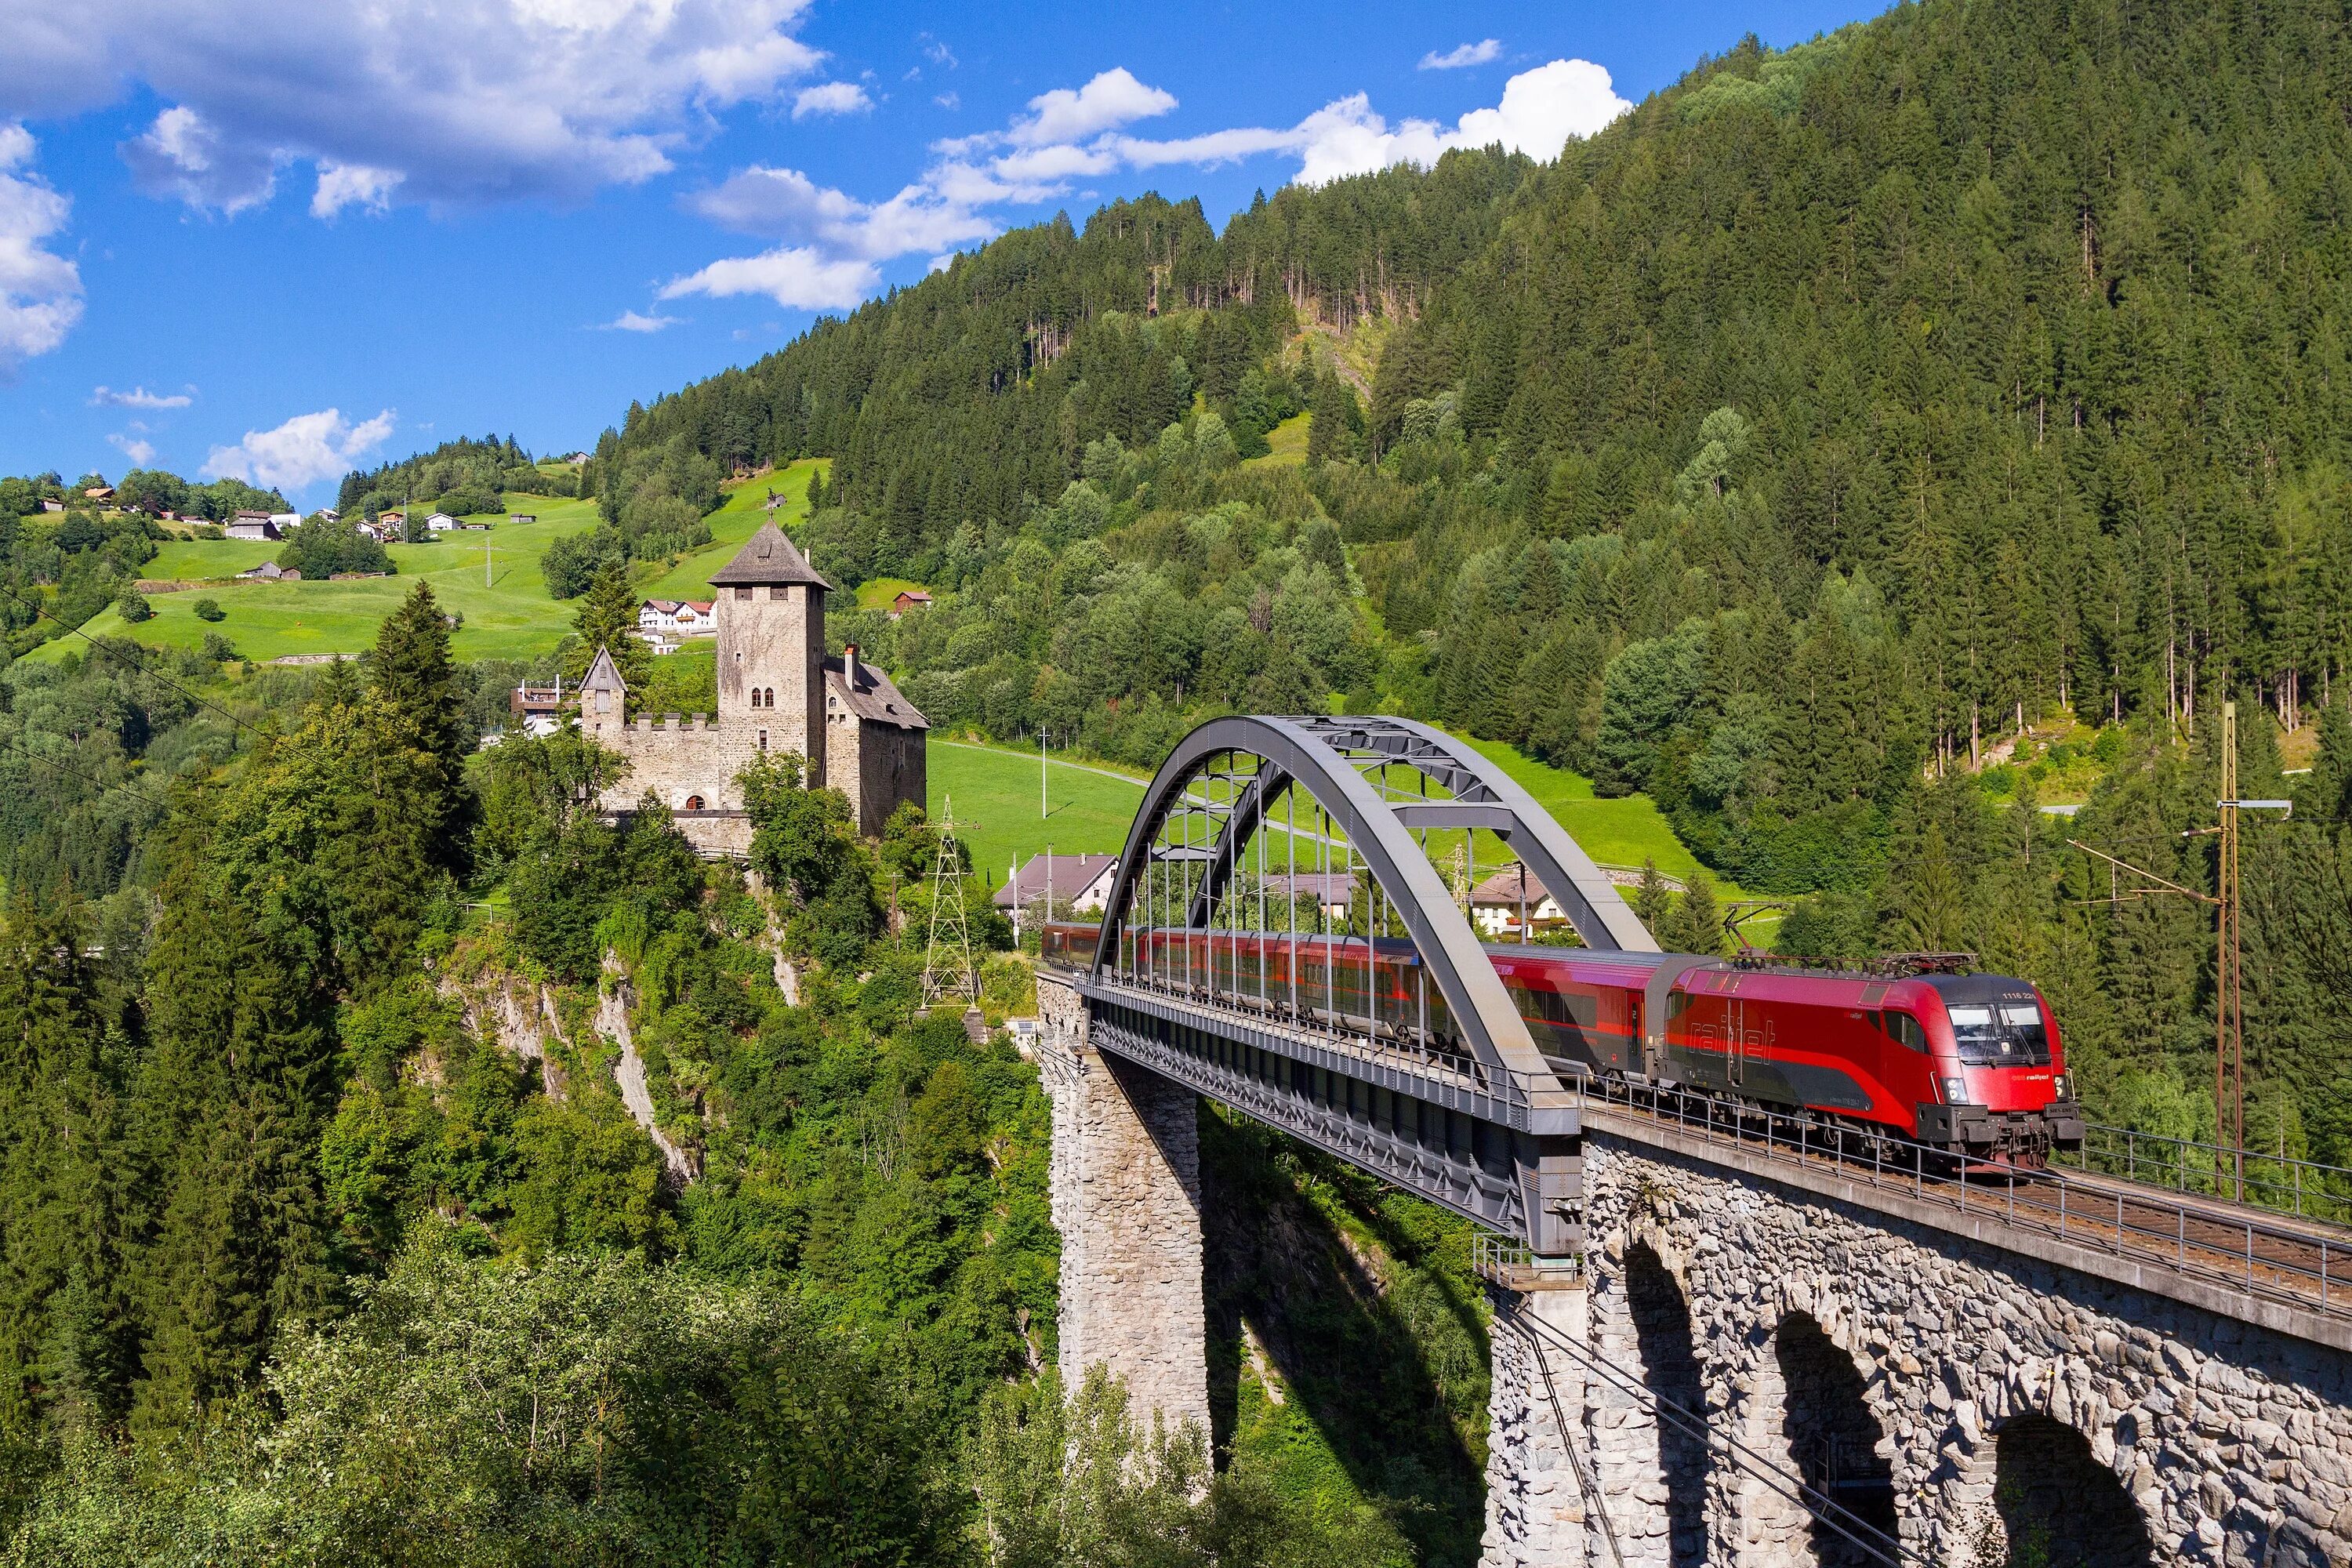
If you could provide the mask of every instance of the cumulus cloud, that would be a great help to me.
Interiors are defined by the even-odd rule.
[[[66,226],[71,203],[26,169],[35,156],[36,142],[21,124],[0,122],[0,375],[10,374],[22,360],[55,350],[81,316],[82,289],[76,264],[44,246]]]
[[[1207,166],[1278,153],[1298,158],[1296,181],[1317,184],[1405,162],[1431,164],[1450,149],[1496,144],[1545,160],[1556,157],[1570,136],[1591,135],[1632,106],[1613,92],[1607,70],[1588,61],[1557,60],[1509,79],[1498,105],[1465,112],[1451,128],[1426,119],[1389,125],[1362,93],[1332,101],[1289,128],[1236,127],[1170,140],[1136,137],[1121,128],[1173,110],[1177,100],[1120,68],[1100,73],[1082,86],[1037,95],[1004,129],[933,142],[933,165],[887,201],[870,204],[790,168],[753,165],[684,199],[688,209],[728,229],[775,242],[775,248],[756,256],[719,261],[666,285],[660,298],[761,294],[790,308],[845,310],[880,287],[879,262],[924,255],[933,271],[950,265],[956,248],[993,237],[1002,227],[992,210],[1066,195],[1075,180],[1176,164]]]
[[[124,453],[135,468],[144,468],[150,466],[157,450],[151,442],[127,433],[114,433],[108,437],[109,442]]]
[[[625,310],[612,321],[600,324],[597,330],[626,331],[642,334],[655,333],[679,323],[680,318],[665,315],[648,315],[631,310]]]
[[[226,139],[198,112],[183,105],[163,110],[144,134],[122,143],[120,150],[139,185],[152,195],[175,197],[192,207],[230,215],[265,203],[275,191],[276,156],[268,149]]]
[[[755,165],[688,199],[689,209],[736,232],[794,243],[869,261],[940,249],[990,237],[997,225],[976,211],[980,205],[1003,199],[1008,188],[962,165],[945,165],[883,203],[869,205],[815,183],[800,171]]]
[[[364,5],[278,0],[14,0],[0,8],[0,114],[69,113],[147,91],[164,102],[163,113],[121,152],[144,186],[212,211],[235,212],[267,198],[275,172],[296,161],[320,167],[314,211],[374,210],[396,199],[453,205],[529,198],[581,199],[605,184],[637,183],[670,169],[673,151],[709,129],[717,112],[741,102],[774,100],[814,69],[823,56],[795,37],[809,0],[487,0],[454,6],[434,0],[374,0]]]
[[[753,257],[718,260],[664,287],[659,296],[666,300],[693,294],[726,298],[754,294],[766,296],[785,308],[806,310],[844,310],[853,307],[880,286],[879,274],[871,263],[861,259],[828,258],[809,247],[782,247]]]
[[[1570,138],[1594,134],[1633,106],[1615,93],[1607,69],[1587,60],[1556,60],[1508,79],[1499,106],[1467,111],[1450,131],[1435,121],[1409,119],[1391,128],[1362,92],[1332,101],[1289,130],[1240,129],[1161,142],[1121,136],[1097,143],[1114,147],[1124,160],[1139,168],[1173,163],[1213,163],[1274,151],[1296,153],[1301,161],[1295,181],[1313,185],[1409,162],[1427,166],[1450,150],[1494,144],[1545,161],[1557,157]]]
[[[142,384],[128,391],[117,391],[102,384],[94,388],[90,400],[93,406],[112,406],[150,410],[168,410],[188,407],[193,401],[193,392],[165,395],[149,392]]]
[[[1017,146],[1032,147],[1075,142],[1140,120],[1167,113],[1177,107],[1178,100],[1168,91],[1143,84],[1123,67],[1099,73],[1081,88],[1054,89],[1029,100],[1029,115],[1013,122],[1005,137]]]
[[[1463,68],[1488,63],[1499,57],[1502,47],[1498,39],[1488,38],[1474,43],[1464,43],[1443,54],[1433,51],[1425,54],[1418,63],[1418,68],[1423,70],[1446,70]]]
[[[802,89],[795,97],[791,117],[795,121],[820,115],[838,115],[870,111],[874,106],[864,88],[855,82],[835,81]]]
[[[392,195],[405,177],[400,172],[355,164],[321,163],[310,208],[312,216],[330,219],[349,206],[381,215],[388,210]]]
[[[238,445],[213,447],[202,472],[208,478],[237,478],[254,485],[293,490],[341,475],[389,437],[395,420],[390,409],[354,425],[333,407],[318,412],[293,416],[271,430],[247,432]]]

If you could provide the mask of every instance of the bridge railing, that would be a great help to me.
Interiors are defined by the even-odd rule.
[[[2058,1156],[2063,1163],[2090,1172],[2188,1194],[2206,1194],[2338,1225],[2352,1224],[2352,1169],[2252,1150],[2243,1152],[2211,1143],[2095,1123],[2087,1125],[2082,1149]]]
[[[2165,1267],[2222,1288],[2336,1317],[2352,1318],[2352,1235],[2333,1235],[2320,1226],[2273,1222],[2221,1203],[2198,1202],[2161,1188],[1963,1158],[1920,1144],[1673,1088],[1607,1079],[1587,1086],[1593,1097],[1653,1121],[1780,1161],[1836,1170],[1842,1177],[1937,1206]]]

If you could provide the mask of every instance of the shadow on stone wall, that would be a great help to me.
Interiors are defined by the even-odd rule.
[[[1262,1128],[1204,1105],[1200,1118],[1210,1403],[1213,1439],[1222,1465],[1239,1458],[1271,1468],[1276,1486],[1355,1494],[1383,1509],[1429,1568],[1465,1568],[1477,1560],[1485,1505],[1483,1436],[1488,1387],[1483,1328],[1468,1294],[1433,1268],[1402,1268],[1438,1238],[1398,1223],[1393,1206],[1412,1201],[1357,1189],[1356,1173]],[[1290,1404],[1241,1431],[1248,1347],[1243,1321],[1256,1334]],[[1387,1258],[1360,1257],[1337,1226],[1300,1194],[1302,1180],[1328,1183],[1376,1237]],[[1481,1450],[1475,1452],[1458,1423],[1465,1415]]]
[[[2094,1458],[2088,1440],[2077,1431],[2042,1415],[2022,1415],[2005,1422],[1997,1435],[1995,1503],[2007,1536],[2007,1568],[2153,1568],[2152,1546],[2141,1514],[2113,1471]]]
[[[1623,1277],[1627,1308],[1634,1328],[1643,1383],[1661,1403],[1704,1414],[1706,1408],[1700,1372],[1694,1350],[1690,1312],[1678,1283],[1647,1244],[1636,1243],[1624,1254]],[[1661,1415],[1657,1425],[1661,1465],[1665,1487],[1670,1562],[1674,1568],[1703,1568],[1707,1548],[1706,1500],[1708,1458],[1706,1438]]]
[[[1897,1532],[1891,1461],[1877,1451],[1887,1436],[1867,1402],[1864,1380],[1851,1356],[1836,1345],[1810,1314],[1796,1311],[1783,1319],[1775,1335],[1775,1350],[1785,1390],[1783,1429],[1792,1458],[1808,1485],[1861,1521],[1891,1537]],[[1877,1557],[1823,1521],[1821,1510],[1809,1504],[1814,1560],[1824,1568],[1877,1568]]]

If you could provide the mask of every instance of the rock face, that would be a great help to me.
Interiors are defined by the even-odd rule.
[[[1083,1000],[1066,986],[1040,980],[1037,1062],[1052,1106],[1051,1215],[1062,1237],[1060,1363],[1067,1386],[1074,1390],[1087,1369],[1101,1363],[1126,1379],[1133,1409],[1148,1426],[1154,1412],[1172,1430],[1190,1419],[1209,1430],[1196,1097],[1187,1089],[1087,1046]]]
[[[1654,1417],[1644,1403],[1595,1377],[1582,1415],[1626,1568],[1682,1568],[1703,1562],[1794,1568],[1866,1563],[1873,1557],[1806,1505],[1733,1463],[1735,1441],[1837,1500],[1849,1524],[1889,1528],[1918,1560],[1961,1568],[2029,1561],[2110,1568],[2179,1563],[2241,1568],[2318,1568],[2352,1560],[2352,1361],[2330,1349],[1943,1233],[1588,1132],[1589,1331],[1592,1349],[1673,1404],[1703,1407],[1709,1436],[1704,1446]],[[1498,1336],[1496,1388],[1503,1398],[1505,1353]]]

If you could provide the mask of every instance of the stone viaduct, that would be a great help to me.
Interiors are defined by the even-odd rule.
[[[1801,1568],[1910,1563],[1949,1568],[2123,1568],[2191,1563],[2238,1568],[2346,1568],[2352,1559],[2352,1274],[2321,1249],[2316,1297],[2262,1287],[2250,1228],[2246,1281],[2130,1246],[2094,1226],[1951,1194],[1579,1093],[1571,1114],[1552,1079],[1510,1103],[1454,1094],[1427,1050],[1393,1031],[1336,1038],[1329,1015],[1189,984],[1154,987],[1124,926],[1218,930],[1217,861],[1273,821],[1268,795],[1319,765],[1282,736],[1258,741],[1256,769],[1204,776],[1201,759],[1233,754],[1229,733],[1172,756],[1138,819],[1099,945],[1041,973],[1038,1059],[1053,1112],[1052,1208],[1063,1239],[1061,1343],[1066,1372],[1101,1364],[1125,1379],[1137,1404],[1173,1422],[1209,1422],[1197,1116],[1208,1096],[1434,1199],[1523,1245],[1491,1251],[1493,1382],[1484,1565]],[[1596,917],[1601,881],[1572,847],[1542,837],[1527,801],[1429,751],[1443,738],[1402,724],[1403,740],[1349,731],[1359,753],[1409,754],[1453,790],[1441,810],[1423,793],[1393,812],[1404,824],[1494,830],[1546,877],[1595,948],[1627,931]],[[1284,832],[1365,848],[1385,896],[1424,905],[1398,916],[1437,983],[1454,909],[1444,887],[1397,856],[1381,795]],[[1169,826],[1190,808],[1230,830],[1204,849]],[[1511,1064],[1507,1020],[1472,1043]],[[1175,897],[1150,881],[1160,865],[1188,868]],[[1447,991],[1457,1013],[1492,1001],[1474,985]],[[1349,783],[1308,777],[1328,805]]]

